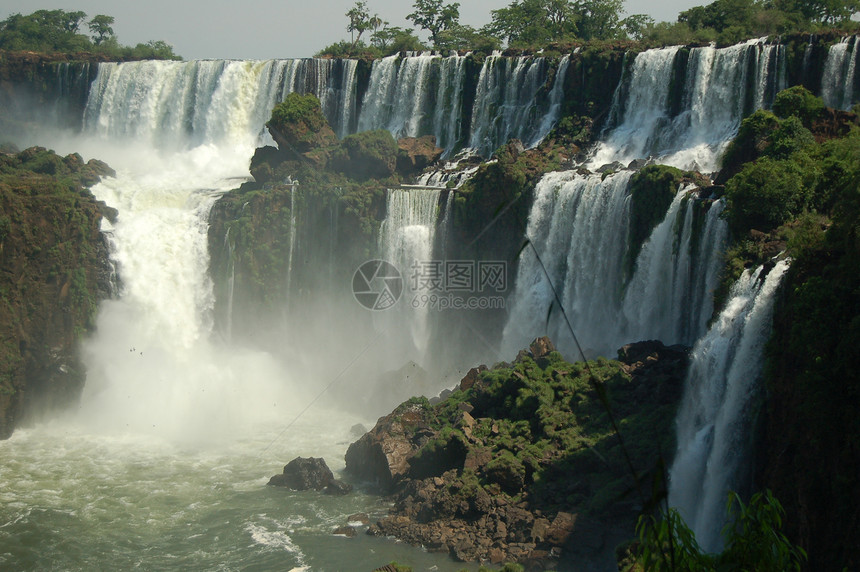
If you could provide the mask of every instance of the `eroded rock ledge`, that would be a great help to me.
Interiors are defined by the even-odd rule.
[[[390,515],[369,527],[368,534],[392,536],[433,551],[447,552],[460,561],[521,562],[531,569],[543,569],[575,562],[614,565],[614,546],[632,535],[637,514],[651,489],[638,493],[600,395],[607,398],[640,482],[652,483],[646,476],[674,446],[673,420],[688,362],[686,347],[668,347],[656,341],[634,343],[619,350],[619,361],[600,359],[585,364],[565,362],[547,338],[539,338],[512,363],[471,369],[454,393],[434,406],[424,398],[412,398],[378,421],[375,427],[348,448],[345,468],[353,477],[375,484],[395,501]]]

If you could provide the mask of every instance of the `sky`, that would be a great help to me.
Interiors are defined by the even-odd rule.
[[[133,45],[151,40],[163,40],[173,46],[175,52],[187,59],[260,59],[309,57],[321,49],[339,40],[348,39],[346,12],[355,5],[354,0],[67,0],[0,0],[0,21],[15,13],[29,14],[38,9],[82,10],[90,17],[100,13],[115,17],[114,31],[122,45]],[[659,21],[675,21],[678,13],[693,6],[707,4],[709,0],[664,0],[658,3],[646,0],[626,0],[626,14],[645,13]],[[509,5],[512,0],[460,0],[460,23],[480,27],[490,22],[490,11]],[[411,11],[412,2],[408,0],[366,0],[369,10],[394,26],[413,27],[404,17]]]

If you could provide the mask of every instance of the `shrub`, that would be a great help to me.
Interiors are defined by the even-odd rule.
[[[824,109],[824,104],[822,99],[816,96],[803,86],[799,85],[787,89],[780,92],[776,95],[773,106],[773,111],[779,118],[787,118],[792,116],[796,116],[802,121],[805,126],[810,126],[812,122],[820,116]]]
[[[808,200],[801,167],[792,160],[775,160],[768,157],[764,157],[755,162],[748,164],[726,184],[726,192],[730,230],[737,236],[743,236],[750,229],[768,232],[778,227],[802,212],[807,205]]]

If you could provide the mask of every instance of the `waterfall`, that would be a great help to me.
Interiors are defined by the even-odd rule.
[[[564,82],[570,62],[570,55],[565,55],[561,60],[556,74],[556,78],[549,96],[549,105],[548,110],[541,121],[540,125],[530,141],[526,142],[528,147],[534,147],[540,144],[557,122],[561,113],[562,105],[564,97]]]
[[[293,261],[295,250],[297,217],[295,196],[298,191],[298,182],[291,182],[290,199],[289,242],[288,260],[287,263],[287,272],[285,288],[288,298],[286,302],[289,309],[291,293],[291,285],[293,266]]]
[[[353,119],[356,93],[355,60],[297,60],[237,61],[220,60],[179,62],[169,61],[147,61],[99,64],[84,114],[84,131],[104,137],[131,139],[138,143],[185,148],[204,144],[255,141],[271,113],[271,109],[290,92],[313,93],[320,99],[323,110],[336,132],[346,134]]]
[[[785,86],[784,51],[779,45],[764,45],[760,39],[720,49],[712,47],[690,49],[685,67],[679,69],[680,47],[648,50],[637,55],[633,63],[629,90],[618,90],[613,107],[624,111],[615,113],[621,122],[606,135],[598,145],[589,163],[592,169],[617,160],[626,165],[633,159],[653,157],[663,163],[706,172],[716,171],[722,151],[737,131],[744,116],[757,108],[769,106],[775,93]],[[673,88],[682,90],[679,111],[672,108]]]
[[[739,472],[751,449],[751,432],[757,399],[761,392],[758,380],[761,375],[764,345],[769,337],[775,293],[789,265],[788,261],[779,261],[768,273],[763,266],[754,271],[746,270],[731,290],[730,299],[706,335],[696,343],[677,420],[677,450],[670,474],[669,504],[678,510],[696,534],[697,541],[708,551],[719,551],[721,547],[720,533],[725,521],[725,507],[728,492],[741,485]]]
[[[857,45],[859,36],[844,37],[840,42],[833,45],[829,49],[822,74],[821,91],[821,96],[827,106],[845,110],[849,110],[855,102],[854,89],[857,60]]]
[[[505,58],[495,54],[486,58],[480,73],[472,116],[470,146],[484,156],[489,156],[500,146],[512,138],[520,139],[524,145],[533,146],[546,134],[535,128],[542,125],[537,97],[539,89],[546,83],[547,64],[544,58],[521,57],[517,58]],[[563,74],[558,74],[556,83],[564,83]]]
[[[437,293],[439,289],[424,281],[442,279],[433,274],[433,251],[441,190],[431,189],[390,189],[387,198],[387,215],[380,228],[380,252],[383,259],[397,267],[404,279],[404,298],[392,314],[386,317],[386,327],[392,328],[393,333],[406,330],[404,354],[420,362],[429,342],[428,315],[431,309],[429,304],[412,305],[413,298]],[[431,270],[427,275],[424,271],[429,263]]]
[[[635,272],[629,282],[625,281],[624,261],[628,251],[629,187],[631,172],[624,171],[603,179],[598,175],[583,176],[572,172],[549,173],[539,182],[528,222],[527,237],[537,250],[582,345],[591,354],[611,355],[618,347],[632,340],[659,338],[666,343],[692,343],[702,334],[713,308],[710,293],[716,286],[727,234],[725,222],[719,216],[725,206],[720,200],[707,204],[693,198],[685,188],[678,191],[663,221],[654,229],[638,255]],[[549,334],[562,349],[573,350],[573,345],[557,307],[547,318],[554,297],[539,261],[529,248],[522,252],[514,292],[511,313],[503,335],[503,351],[510,353],[537,335]],[[700,224],[694,224],[696,212],[704,204],[705,211]]]
[[[438,146],[450,153],[461,140],[460,120],[464,79],[464,67],[465,57],[458,56],[444,57],[426,53],[421,55],[402,57],[395,55],[374,62],[367,94],[359,119],[359,130],[386,129],[396,138],[421,136],[431,134],[436,136]]]
[[[234,248],[230,241],[230,230],[228,227],[224,240],[224,249],[228,252],[229,266],[229,276],[227,282],[227,302],[225,311],[226,315],[224,330],[224,336],[228,343],[232,341],[233,327],[233,310],[235,286],[235,269]]]

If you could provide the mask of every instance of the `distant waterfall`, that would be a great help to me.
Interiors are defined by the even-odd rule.
[[[462,105],[465,57],[455,56],[443,58],[437,55],[423,54],[401,58],[395,55],[374,62],[370,82],[359,121],[359,132],[374,129],[387,129],[395,138],[414,137],[431,134],[436,136],[437,145],[449,152],[461,141],[460,120]]]
[[[758,380],[761,374],[764,346],[770,335],[773,305],[776,291],[789,265],[788,261],[780,261],[767,274],[762,266],[754,271],[747,270],[733,287],[728,302],[706,335],[696,343],[677,422],[677,452],[670,473],[669,504],[678,509],[696,534],[697,541],[708,551],[717,551],[721,548],[720,532],[725,522],[725,508],[728,492],[738,488],[738,473],[747,459],[751,448],[752,407],[761,391]]]
[[[481,155],[488,156],[511,138],[519,138],[526,147],[534,147],[542,140],[554,125],[560,115],[564,81],[569,63],[568,55],[561,60],[550,93],[540,98],[541,89],[547,89],[548,64],[544,58],[507,58],[495,55],[487,57],[480,72],[469,126],[462,125],[466,56],[445,57],[427,53],[408,57],[392,56],[374,62],[370,82],[358,123],[359,130],[386,129],[396,138],[435,135],[439,146],[449,154],[464,145],[473,148]]]
[[[784,48],[779,45],[765,45],[759,39],[721,49],[711,47],[690,49],[685,66],[679,67],[680,47],[648,50],[637,55],[633,63],[629,89],[616,91],[613,116],[620,118],[620,123],[611,130],[597,147],[590,163],[594,168],[617,160],[626,165],[633,159],[653,157],[663,163],[708,172],[717,170],[720,153],[736,132],[744,116],[758,108],[769,106],[776,92],[785,87]],[[679,103],[672,104],[679,94],[669,92],[672,85],[683,90]]]
[[[534,147],[546,135],[554,120],[544,121],[544,116],[553,112],[540,106],[537,98],[539,90],[545,85],[547,76],[547,63],[545,59],[528,57],[508,58],[494,55],[486,58],[479,76],[472,117],[470,146],[484,156],[489,156],[497,148],[512,138],[520,139],[526,147]],[[556,85],[563,85],[567,64],[560,68],[555,81]],[[557,119],[558,108],[554,110]]]
[[[357,62],[353,60],[332,60],[303,59],[297,60],[239,61],[148,61],[100,64],[90,94],[84,116],[84,131],[107,137],[129,137],[140,143],[165,144],[180,148],[215,142],[244,142],[261,134],[274,106],[290,92],[313,93],[320,99],[323,110],[336,132],[344,135],[353,123],[356,104],[355,73]]]
[[[631,172],[624,171],[603,179],[598,175],[583,176],[572,172],[550,173],[539,182],[529,218],[527,236],[539,254],[583,347],[592,354],[612,355],[619,346],[632,340],[660,338],[666,343],[691,343],[704,332],[706,322],[713,309],[709,294],[716,285],[726,234],[725,222],[718,217],[724,207],[719,200],[710,204],[698,231],[693,223],[696,201],[685,191],[679,191],[665,217],[643,246],[636,263],[636,271],[629,282],[625,283],[624,260],[628,250],[629,203],[628,189]],[[553,295],[539,262],[530,249],[525,249],[521,255],[510,317],[504,331],[504,351],[514,351],[536,335],[549,334],[561,348],[573,349],[572,342],[557,308],[550,314]]]
[[[838,43],[830,47],[825,63],[822,75],[821,96],[827,106],[845,110],[849,110],[857,100],[854,88],[857,63],[857,45],[859,36],[845,37]]]
[[[411,283],[416,269],[433,261],[433,252],[441,191],[433,189],[390,189],[387,198],[387,215],[380,228],[380,253],[383,259],[397,267],[404,278],[404,298],[392,314],[384,317],[388,326],[396,330],[405,329],[408,333],[404,351],[412,354],[413,359],[420,360],[429,343],[430,336],[428,317],[431,308],[425,305],[417,308],[412,307],[410,298],[424,289]]]

